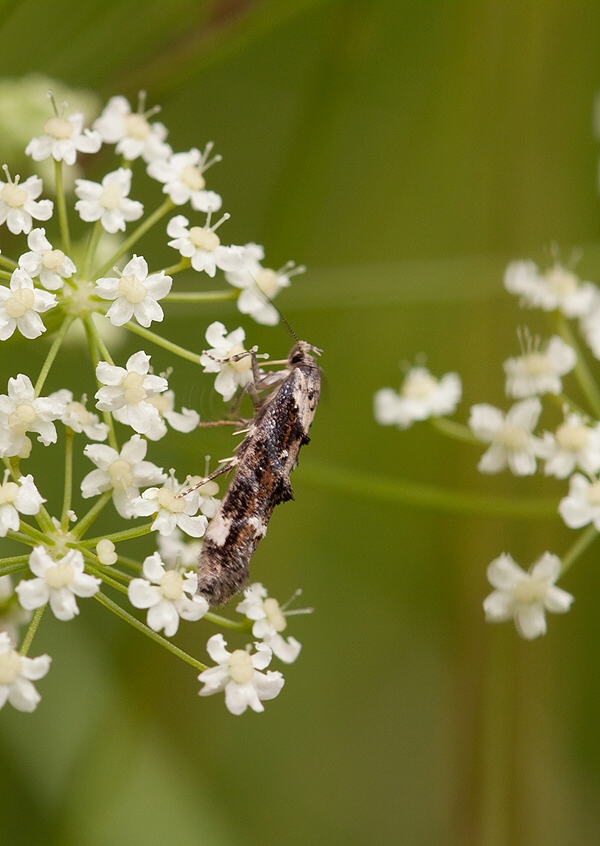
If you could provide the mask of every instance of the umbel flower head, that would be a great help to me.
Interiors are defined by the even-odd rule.
[[[453,414],[461,398],[462,389],[459,376],[455,373],[446,374],[438,380],[424,367],[418,366],[410,369],[406,375],[399,394],[389,387],[377,391],[374,397],[374,410],[375,418],[380,425],[395,425],[402,429],[407,428],[417,421],[421,421],[432,417]]]

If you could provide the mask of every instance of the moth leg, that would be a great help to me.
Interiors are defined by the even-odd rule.
[[[208,482],[211,481],[219,476],[229,472],[237,466],[238,462],[237,456],[223,460],[227,463],[217,469],[190,488],[176,495],[176,498],[180,498],[198,489]]]
[[[259,406],[261,401],[258,395],[257,386],[262,379],[262,376],[258,361],[259,356],[257,354],[258,347],[255,346],[249,350],[245,350],[228,358],[218,359],[206,351],[203,351],[203,355],[205,355],[215,362],[223,364],[228,363],[235,363],[250,355],[254,383],[250,383],[244,387],[234,408],[238,408],[245,393],[249,395],[255,408]],[[260,357],[267,358],[266,354]]]
[[[219,427],[224,426],[237,426],[246,424],[250,422],[248,419],[243,418],[239,418],[235,420],[202,421],[198,422],[198,427],[207,428]]]

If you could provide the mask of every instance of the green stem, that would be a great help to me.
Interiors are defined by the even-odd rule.
[[[21,571],[27,568],[29,557],[29,555],[21,555],[19,556],[14,556],[0,559],[0,576],[2,576]]]
[[[112,366],[114,366],[114,362],[103,340],[97,327],[94,322],[92,315],[88,314],[84,319],[85,324],[89,331],[99,352],[105,361]],[[94,364],[98,364],[97,360]]]
[[[187,303],[194,302],[194,303],[230,301],[236,299],[238,291],[233,289],[231,290],[199,292],[171,292],[163,298],[162,302],[180,302]]]
[[[160,336],[136,323],[129,322],[125,324],[126,328],[134,333],[179,356],[196,364],[200,364],[200,355],[191,352],[165,339]]]
[[[465,425],[449,419],[440,417],[435,417],[430,420],[432,426],[440,432],[453,438],[468,443],[482,445],[482,441],[478,439],[469,427]]]
[[[64,252],[69,256],[71,250],[69,229],[63,180],[62,167],[62,162],[55,161],[55,172],[56,194],[59,217],[59,222]]]
[[[145,535],[151,532],[152,523],[151,522],[135,527],[131,529],[111,534],[84,540],[79,543],[78,546],[84,546],[90,548],[96,546],[99,541],[105,539],[111,540],[114,543],[137,538]]]
[[[101,579],[103,583],[124,594],[127,595],[128,593],[127,587],[118,582],[105,572],[104,568],[96,566],[97,558],[95,563],[89,552],[83,552],[86,559],[86,570],[92,575]]]
[[[163,269],[162,272],[166,275],[171,276],[188,268],[191,266],[191,262],[189,258],[183,257],[179,262],[169,267]],[[159,273],[162,271],[154,271]]]
[[[0,278],[4,279],[9,280],[12,278],[12,273],[8,271],[4,271],[0,270]]]
[[[574,350],[577,356],[577,361],[575,367],[575,373],[579,382],[582,391],[590,404],[596,418],[600,418],[600,390],[587,364],[582,351],[573,332],[563,315],[559,312],[557,315],[558,329],[560,334],[563,338]]]
[[[88,320],[84,319],[83,322],[90,353],[95,372],[100,359],[97,350],[96,339],[99,335],[91,317]],[[108,412],[102,412],[103,418],[109,430],[108,439],[110,446],[118,452],[119,450],[115,430],[113,416]],[[101,384],[96,376],[97,385]]]
[[[18,263],[11,259],[1,254],[0,255],[0,264],[12,271],[18,267]]]
[[[90,275],[91,265],[101,236],[104,230],[100,219],[94,225],[89,240],[84,261],[82,278],[85,280],[89,279]]]
[[[169,198],[144,221],[137,228],[121,245],[109,261],[104,264],[98,272],[94,274],[94,280],[104,276],[106,272],[112,269],[117,260],[125,253],[129,251],[144,234],[156,223],[170,211],[175,208],[175,204]]]
[[[6,536],[11,539],[19,542],[28,546],[34,547],[39,544],[39,540],[34,540],[28,536],[15,531],[9,530]]]
[[[100,592],[93,596],[99,602],[137,630],[146,635],[169,651],[173,654],[200,671],[208,670],[208,667],[179,648],[162,636],[154,631],[127,612],[106,596]]]
[[[561,577],[584,552],[595,539],[599,533],[594,525],[590,524],[579,536],[567,552],[562,558]]]
[[[20,532],[26,535],[37,543],[47,544],[49,543],[49,539],[48,535],[41,532],[36,529],[25,522],[21,518],[20,523]]]
[[[71,530],[71,535],[76,539],[80,538],[81,536],[97,518],[112,496],[112,489],[103,493],[93,506],[81,520],[77,522],[75,526]]]
[[[243,621],[237,622],[217,614],[208,611],[203,618],[222,627],[238,631],[248,631],[251,627],[252,621]]]
[[[20,648],[19,653],[23,656],[27,655],[32,642],[45,610],[46,605],[43,605],[35,610],[27,631]]]
[[[119,554],[118,557],[118,562],[127,567],[134,570],[136,573],[140,573],[142,570],[142,564],[136,560]]]
[[[73,315],[66,315],[54,339],[43,365],[35,385],[34,396],[37,400],[42,390],[47,376],[71,324],[72,324],[75,318]]]
[[[71,508],[72,496],[73,464],[73,450],[74,432],[68,427],[66,427],[65,434],[65,474],[64,483],[63,502],[61,518],[61,530],[64,532],[68,531],[69,523],[69,517],[67,513]]]

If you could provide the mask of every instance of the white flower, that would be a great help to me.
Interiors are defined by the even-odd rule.
[[[47,398],[56,400],[64,404],[65,410],[60,419],[62,423],[76,433],[84,432],[90,440],[99,441],[106,440],[109,428],[106,424],[99,421],[98,415],[88,411],[85,405],[86,399],[84,394],[81,402],[73,400],[73,393],[66,389],[61,389],[51,394]]]
[[[199,511],[210,519],[216,515],[221,501],[216,496],[219,492],[219,485],[213,479],[195,488],[199,498]],[[188,476],[186,480],[186,486],[190,487],[194,487],[200,483],[203,477],[197,476]]]
[[[396,425],[402,429],[406,429],[416,421],[421,421],[430,417],[452,414],[461,398],[462,390],[460,378],[457,373],[449,373],[438,379],[432,376],[428,369],[423,367],[413,367],[408,371],[398,394],[390,388],[383,388],[374,394],[374,417],[380,425]]]
[[[12,649],[10,638],[6,632],[0,632],[0,709],[4,706],[7,701],[16,709],[25,712],[33,712],[41,698],[32,682],[40,679],[46,675],[50,667],[51,657],[47,654],[31,659],[21,655],[16,651]]]
[[[193,209],[197,211],[206,212],[211,211],[216,212],[221,208],[222,202],[220,195],[212,191],[205,190],[204,172],[222,157],[216,156],[209,160],[213,145],[208,143],[202,155],[198,149],[194,148],[187,152],[175,153],[168,158],[154,161],[150,163],[147,169],[149,175],[158,181],[164,183],[163,193],[167,193],[174,204],[181,205],[190,201]]]
[[[556,613],[566,613],[575,599],[571,594],[554,585],[560,574],[561,564],[559,557],[546,551],[532,566],[529,572],[522,570],[508,554],[502,554],[489,565],[487,572],[488,579],[495,590],[487,596],[483,604],[487,622],[503,622],[513,618],[518,632],[524,639],[531,640],[546,633],[547,629],[545,615],[545,611]]]
[[[531,261],[515,261],[508,265],[504,279],[506,289],[512,294],[521,295],[521,303],[531,308],[540,308],[545,311],[552,311],[559,308],[567,318],[582,317],[588,313],[598,293],[598,289],[590,282],[583,282],[572,272],[557,262],[544,273],[540,273],[536,264]]]
[[[15,587],[21,604],[27,610],[34,610],[49,602],[51,610],[60,621],[72,620],[79,612],[75,597],[88,598],[97,593],[101,584],[101,580],[85,573],[83,555],[79,550],[71,549],[62,559],[54,560],[43,546],[34,547],[29,558],[30,569],[37,578],[22,581]]]
[[[203,543],[199,540],[190,541],[186,543],[183,535],[180,529],[177,528],[169,535],[164,536],[159,534],[157,538],[157,542],[162,559],[168,567],[176,569],[181,568],[186,569],[195,567],[198,562],[199,555],[202,549]]]
[[[26,624],[31,620],[32,612],[27,611],[19,605],[17,596],[15,593],[11,577],[8,575],[0,576],[0,632],[6,632],[13,644],[18,642],[19,634],[19,627]]]
[[[6,222],[8,229],[14,234],[29,233],[32,226],[32,218],[39,220],[47,220],[52,216],[53,208],[53,203],[49,200],[36,201],[43,189],[42,179],[36,176],[32,176],[22,183],[18,182],[20,177],[16,176],[14,181],[0,182],[0,224]]]
[[[164,419],[168,422],[173,429],[182,433],[190,433],[196,429],[200,421],[200,415],[195,411],[183,407],[180,412],[175,412],[175,396],[174,391],[170,390],[163,393],[152,396],[148,401],[155,406],[160,415],[154,426],[144,435],[149,439],[155,441],[160,439],[166,435],[167,429]]]
[[[566,525],[570,528],[580,528],[592,522],[600,532],[600,480],[596,479],[590,481],[582,475],[576,473],[569,479],[569,494],[560,501],[558,510]]]
[[[142,257],[135,255],[125,266],[120,277],[101,278],[97,280],[95,293],[103,299],[114,300],[106,314],[114,326],[122,326],[134,316],[143,327],[149,327],[152,321],[162,321],[164,317],[162,308],[157,301],[168,294],[172,285],[172,278],[165,275],[164,271],[148,276],[148,266],[146,260]]]
[[[168,245],[178,250],[182,256],[190,258],[192,267],[198,271],[204,271],[211,277],[215,276],[217,267],[225,271],[235,270],[242,266],[243,256],[242,248],[235,246],[226,247],[222,246],[216,230],[230,215],[225,215],[215,224],[211,228],[210,223],[211,214],[209,211],[205,227],[194,226],[188,229],[189,223],[188,219],[182,215],[178,215],[170,220],[167,229],[168,236],[174,240],[169,241]]]
[[[24,269],[18,268],[11,274],[10,289],[0,285],[0,340],[5,340],[11,337],[17,328],[24,337],[31,339],[38,337],[47,330],[39,315],[53,308],[57,303],[55,295],[34,288],[33,281]]]
[[[593,354],[598,359],[600,359],[600,292],[594,302],[589,312],[583,315],[580,321],[580,330]]]
[[[51,156],[56,162],[63,161],[68,165],[75,164],[77,152],[92,154],[98,152],[102,143],[101,135],[96,131],[84,128],[85,116],[80,112],[75,112],[67,118],[56,115],[48,119],[44,125],[45,134],[37,138],[33,138],[26,147],[25,154],[31,156],[34,161],[42,161]]]
[[[202,696],[209,696],[224,690],[226,707],[232,714],[241,715],[249,707],[256,712],[264,711],[263,701],[276,698],[285,683],[281,673],[269,671],[265,674],[260,671],[265,669],[271,661],[272,651],[265,643],[255,643],[256,651],[252,656],[247,651],[238,649],[231,653],[226,650],[226,642],[221,634],[216,634],[207,641],[207,652],[218,665],[201,673],[198,678],[205,686],[198,692]]]
[[[559,336],[555,335],[547,343],[544,348],[534,348],[520,357],[510,358],[504,362],[504,369],[507,377],[506,384],[506,392],[508,396],[518,399],[544,393],[559,394],[563,391],[561,377],[567,374],[575,367],[577,356],[573,348],[564,342]]]
[[[31,431],[39,434],[38,441],[46,446],[57,441],[56,427],[52,421],[62,416],[65,411],[65,404],[56,399],[40,397],[36,399],[33,386],[28,376],[20,374],[15,378],[10,378],[8,382],[8,395],[0,395],[0,456],[8,457],[20,454],[28,439],[25,433]]]
[[[166,636],[171,637],[177,632],[180,618],[191,621],[199,620],[210,608],[205,598],[196,594],[197,586],[197,576],[195,572],[180,572],[174,569],[166,570],[158,552],[144,559],[143,573],[146,578],[136,578],[131,581],[128,588],[128,594],[131,604],[138,608],[148,608],[147,625],[154,631],[158,632],[164,630]]]
[[[196,491],[192,491],[183,496],[179,495],[185,490],[187,486],[180,486],[172,470],[171,475],[162,488],[152,487],[146,490],[132,502],[132,509],[135,516],[149,516],[153,514],[157,515],[152,525],[152,529],[165,536],[171,535],[177,526],[189,536],[198,538],[204,535],[208,522],[205,516],[197,514],[199,506],[199,498]]]
[[[282,288],[289,287],[291,283],[291,277],[305,271],[305,266],[296,267],[294,263],[290,261],[277,271],[262,266],[260,262],[264,257],[264,250],[262,246],[250,243],[243,246],[243,265],[239,270],[225,272],[225,278],[231,285],[243,289],[237,300],[237,307],[241,313],[250,315],[259,323],[265,325],[276,325],[280,319],[276,308],[269,301],[277,295]],[[262,291],[268,298],[260,295]]]
[[[39,493],[35,485],[32,475],[21,476],[17,483],[9,480],[9,470],[7,469],[4,475],[4,481],[0,486],[0,537],[5,537],[9,530],[17,531],[19,527],[19,519],[18,513],[29,515],[38,514],[42,503],[46,501]]]
[[[148,118],[159,109],[154,108],[144,114],[144,98],[140,98],[140,107],[137,113],[133,113],[130,104],[124,96],[114,96],[108,102],[101,115],[93,124],[93,128],[99,132],[104,143],[117,144],[115,152],[131,162],[141,156],[147,163],[168,157],[172,153],[170,145],[165,142],[168,132],[165,126],[159,122],[149,123]]]
[[[83,179],[76,179],[75,193],[79,199],[74,206],[84,221],[93,222],[100,220],[103,227],[106,231],[113,234],[119,231],[125,231],[125,223],[139,219],[143,213],[143,204],[128,198],[131,186],[132,172],[128,169],[120,168],[104,177],[101,184]]]
[[[221,322],[215,321],[208,327],[205,335],[207,343],[211,345],[211,349],[204,352],[199,361],[204,367],[204,373],[217,373],[215,384],[215,390],[223,396],[223,400],[227,401],[231,399],[239,386],[243,388],[253,381],[252,360],[250,355],[243,356],[236,361],[227,361],[231,358],[237,356],[245,350],[242,344],[245,338],[245,331],[240,327],[227,335],[225,326]]]
[[[20,256],[19,261],[19,266],[28,273],[31,278],[38,277],[42,286],[49,290],[60,290],[64,285],[64,278],[70,278],[76,271],[76,265],[60,249],[53,249],[51,244],[46,237],[44,227],[30,231],[27,240],[30,251]]]
[[[137,432],[144,434],[155,424],[158,418],[158,410],[146,400],[155,394],[167,390],[168,384],[165,378],[149,374],[150,357],[140,350],[129,358],[125,368],[110,365],[106,362],[99,362],[96,369],[96,375],[99,382],[106,386],[96,392],[95,397],[98,401],[96,407],[101,411],[111,412],[118,421],[131,426]]]
[[[102,538],[96,545],[96,553],[101,564],[105,566],[112,566],[117,562],[118,558],[115,545],[112,541],[107,538]]]
[[[600,471],[600,422],[590,427],[582,416],[576,413],[567,414],[565,421],[556,430],[554,435],[548,432],[543,433],[544,442],[547,448],[547,457],[544,473],[562,479],[571,475],[577,466],[591,477]]]
[[[536,425],[542,409],[540,400],[536,397],[527,399],[513,405],[505,415],[501,410],[487,404],[479,404],[472,406],[468,424],[478,439],[491,444],[478,463],[478,469],[483,473],[498,473],[507,466],[516,475],[532,475],[536,469],[536,457],[546,457],[547,450],[541,439],[533,436],[532,432]]]
[[[286,641],[281,634],[287,626],[284,612],[276,599],[268,597],[268,593],[261,583],[254,583],[244,590],[244,600],[235,608],[239,612],[245,614],[248,619],[255,621],[252,630],[253,636],[261,640],[268,645],[276,656],[285,663],[291,663],[295,661],[301,651],[301,645],[294,637],[289,637]]]
[[[101,444],[87,445],[83,453],[99,468],[92,471],[81,481],[81,491],[83,498],[90,498],[112,489],[112,499],[118,513],[127,520],[133,516],[132,501],[139,496],[139,487],[163,482],[167,477],[163,470],[145,459],[148,443],[136,433],[123,446],[120,453],[107,445]]]

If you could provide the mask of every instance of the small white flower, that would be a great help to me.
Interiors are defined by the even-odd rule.
[[[93,124],[93,128],[99,132],[104,143],[117,144],[115,152],[129,161],[142,157],[147,164],[157,159],[167,158],[172,152],[170,145],[165,142],[168,132],[165,126],[159,122],[149,123],[148,118],[159,110],[156,107],[144,113],[145,100],[141,96],[138,111],[134,114],[127,99],[122,96],[114,96],[108,102],[101,115]]]
[[[222,501],[215,496],[219,493],[219,485],[215,480],[211,480],[201,485],[196,489],[199,499],[199,511],[210,519],[215,516]],[[188,476],[186,480],[186,486],[190,487],[194,487],[201,482],[203,477],[197,476]]]
[[[69,278],[76,272],[76,267],[70,258],[66,256],[62,250],[54,249],[46,237],[44,227],[30,231],[27,240],[30,251],[21,255],[18,262],[20,267],[28,273],[31,278],[38,277],[42,286],[48,290],[58,290],[64,287],[64,279]]]
[[[535,437],[532,433],[540,416],[542,408],[540,400],[536,397],[526,399],[513,405],[506,415],[499,409],[487,404],[479,404],[472,406],[468,424],[478,439],[491,444],[479,462],[478,469],[483,473],[498,473],[508,465],[512,473],[519,476],[530,475],[536,471],[536,457],[546,457],[547,449],[540,438]]]
[[[23,712],[33,712],[41,699],[41,697],[32,682],[40,679],[46,675],[50,667],[51,657],[47,654],[31,659],[21,655],[16,651],[12,649],[10,637],[6,632],[0,632],[0,710],[7,701],[15,708]]]
[[[180,495],[187,487],[179,485],[172,470],[171,475],[162,488],[152,487],[144,491],[141,496],[134,499],[131,505],[135,516],[149,516],[153,514],[157,515],[152,525],[152,529],[165,536],[171,535],[177,526],[185,533],[196,538],[203,537],[209,520],[203,515],[197,515],[199,507],[199,498],[196,491],[190,492],[183,496]]]
[[[11,274],[10,288],[0,286],[0,340],[5,340],[11,337],[17,328],[24,337],[31,339],[39,337],[47,329],[38,314],[49,310],[58,304],[55,295],[34,288],[34,284],[28,273],[23,268],[18,268]]]
[[[207,641],[207,652],[218,665],[201,673],[198,678],[205,686],[198,692],[202,696],[209,696],[224,690],[226,707],[233,715],[241,715],[249,707],[256,712],[264,711],[263,701],[275,698],[282,689],[284,682],[283,676],[278,672],[268,671],[265,675],[262,671],[271,663],[272,650],[264,643],[255,643],[256,651],[252,656],[247,651],[238,649],[231,653],[226,650],[226,642],[221,634],[216,634]]]
[[[170,220],[166,232],[171,239],[167,244],[178,250],[183,257],[190,258],[192,267],[198,271],[204,271],[211,277],[215,276],[217,267],[227,272],[240,268],[243,260],[242,248],[235,246],[223,247],[215,230],[230,216],[225,214],[214,226],[210,226],[211,213],[209,210],[204,227],[194,226],[188,229],[189,225],[188,219],[182,215],[178,215]]]
[[[277,271],[262,266],[260,262],[264,257],[264,250],[262,246],[250,243],[242,247],[243,255],[243,264],[239,270],[225,272],[225,278],[230,284],[242,289],[237,301],[237,307],[241,313],[251,315],[256,322],[265,325],[276,325],[280,319],[276,308],[269,302],[278,294],[280,290],[290,286],[292,276],[305,272],[304,266],[295,267],[294,262],[290,261]],[[262,291],[268,298],[260,295]]]
[[[240,327],[228,334],[224,325],[217,320],[208,327],[205,335],[207,343],[211,345],[211,349],[207,350],[200,358],[200,362],[204,367],[204,373],[217,373],[215,384],[215,390],[223,396],[223,400],[227,401],[231,399],[239,386],[243,388],[253,381],[252,362],[250,355],[243,356],[236,361],[227,361],[245,351],[242,343],[245,338],[245,331]]]
[[[99,132],[84,128],[85,116],[80,112],[75,112],[67,118],[56,115],[48,119],[44,125],[45,134],[30,141],[25,150],[25,154],[29,156],[35,161],[43,161],[51,156],[56,162],[63,161],[68,165],[75,164],[77,152],[92,154],[98,152],[103,142]]]
[[[285,663],[291,663],[295,661],[301,651],[301,645],[294,637],[289,637],[286,641],[281,634],[287,627],[286,615],[275,598],[268,597],[268,593],[261,583],[254,583],[244,590],[244,600],[235,608],[239,612],[245,614],[248,619],[255,621],[252,630],[253,636],[261,640],[268,645],[276,656]]]
[[[92,471],[81,481],[81,491],[83,498],[90,498],[112,489],[112,499],[118,513],[127,520],[133,516],[132,501],[139,496],[139,488],[143,486],[162,483],[167,477],[163,470],[145,459],[148,443],[136,433],[123,446],[120,453],[107,445],[101,444],[87,445],[83,453],[99,468]]]
[[[36,176],[31,176],[24,183],[19,183],[19,178],[17,175],[13,181],[4,182],[0,181],[0,224],[6,222],[8,229],[14,234],[29,233],[32,226],[32,219],[47,221],[52,215],[53,203],[49,200],[36,201],[43,189],[42,179]]]
[[[514,261],[507,267],[504,279],[506,289],[512,294],[520,295],[522,304],[531,308],[540,308],[545,311],[552,311],[559,308],[567,318],[582,317],[588,313],[598,293],[598,289],[590,282],[583,282],[572,272],[557,262],[542,274],[535,263],[531,261]]]
[[[112,541],[106,538],[104,538],[98,542],[96,546],[96,553],[101,564],[105,566],[112,566],[117,562],[118,558],[115,545]]]
[[[145,559],[143,566],[143,573],[146,578],[136,578],[131,581],[128,588],[128,594],[131,604],[138,608],[148,608],[147,625],[154,631],[158,632],[164,630],[166,636],[171,637],[177,632],[180,618],[191,621],[200,620],[210,608],[205,598],[196,594],[197,586],[197,576],[195,572],[180,572],[174,569],[166,570],[158,551]]]
[[[38,441],[46,446],[57,441],[56,427],[53,422],[65,413],[65,404],[56,399],[40,397],[36,399],[33,386],[28,376],[20,374],[15,378],[10,378],[8,382],[8,395],[0,395],[0,456],[8,457],[20,454],[29,439],[24,434],[30,430],[39,434]]]
[[[212,191],[205,190],[204,172],[215,163],[221,160],[221,156],[215,156],[209,160],[213,145],[208,143],[202,155],[198,149],[194,148],[187,152],[175,153],[168,158],[154,161],[150,163],[147,169],[149,175],[158,181],[164,183],[163,192],[167,194],[175,205],[182,205],[190,201],[192,208],[197,211],[206,212],[211,211],[216,212],[221,208],[222,202],[220,195]]]
[[[569,479],[569,494],[560,501],[558,510],[566,525],[570,528],[580,528],[593,522],[595,527],[600,531],[600,479],[589,480],[580,474],[576,473]]]
[[[452,414],[460,401],[462,392],[460,377],[455,373],[446,374],[438,380],[424,367],[412,367],[406,375],[398,394],[390,388],[383,388],[374,394],[374,417],[380,425],[396,425],[402,429],[406,429],[416,421],[421,421],[431,417]]]
[[[4,475],[4,481],[0,486],[0,537],[5,537],[9,530],[17,531],[19,527],[19,518],[18,513],[32,515],[38,514],[42,503],[46,501],[39,493],[35,485],[32,475],[21,476],[17,483],[9,480],[9,470],[7,469]]]
[[[22,581],[15,587],[21,604],[27,610],[34,610],[49,602],[51,610],[60,621],[72,620],[80,612],[75,597],[88,598],[97,593],[101,584],[101,580],[85,573],[83,555],[79,550],[71,549],[62,559],[54,560],[43,546],[37,546],[31,553],[29,559],[30,569],[37,578]]]
[[[19,604],[10,575],[0,576],[0,632],[4,632],[8,634],[10,641],[14,644],[18,642],[20,626],[24,625],[30,622],[32,616],[32,612],[26,611]]]
[[[572,371],[577,361],[577,356],[573,348],[564,342],[559,336],[554,335],[542,349],[535,342],[528,352],[519,357],[509,359],[504,362],[504,369],[507,377],[506,384],[506,395],[517,399],[521,399],[538,394],[559,394],[563,391],[561,377]]]
[[[129,199],[132,173],[129,169],[121,168],[104,176],[101,184],[83,179],[76,179],[75,193],[79,199],[74,206],[84,221],[93,222],[100,220],[103,227],[106,231],[113,234],[119,231],[125,231],[125,223],[137,220],[143,215],[143,203]]]
[[[600,359],[600,291],[590,309],[580,320],[580,330],[593,354],[595,358]]]
[[[148,276],[148,262],[142,257],[135,255],[125,266],[120,277],[101,278],[97,280],[95,293],[103,299],[114,300],[106,314],[114,326],[122,326],[134,316],[141,325],[147,328],[154,321],[162,321],[164,317],[162,308],[157,301],[168,294],[172,285],[172,278],[165,275],[164,271]]]
[[[99,362],[96,369],[96,377],[105,387],[99,389],[95,395],[98,410],[111,412],[118,421],[130,426],[137,432],[144,434],[155,424],[159,416],[156,408],[147,401],[149,397],[167,390],[168,384],[165,378],[149,374],[150,357],[140,350],[129,358],[125,368],[110,365],[106,362]]]
[[[571,594],[554,585],[560,574],[561,562],[557,556],[547,552],[526,572],[520,568],[508,554],[502,554],[489,565],[487,572],[488,579],[495,590],[487,596],[483,604],[487,622],[503,622],[512,618],[520,636],[530,641],[547,632],[545,610],[554,613],[566,613],[575,599]]]
[[[202,540],[193,540],[185,543],[183,533],[177,528],[169,535],[164,536],[159,534],[157,540],[159,551],[163,560],[168,567],[176,569],[181,568],[185,570],[196,566],[203,544]]]
[[[550,475],[560,479],[567,478],[578,467],[591,477],[600,471],[600,422],[592,426],[587,425],[583,417],[575,412],[567,415],[565,420],[556,430],[554,434],[545,431],[543,438],[548,451],[545,467],[545,475]]]
[[[95,441],[103,441],[107,439],[109,428],[107,424],[100,422],[98,415],[88,411],[86,407],[86,396],[82,397],[82,402],[74,401],[72,392],[66,389],[61,389],[50,394],[48,398],[56,400],[64,404],[65,410],[60,419],[62,423],[76,433],[85,433],[88,438]]]
[[[200,421],[200,415],[195,411],[183,407],[180,412],[175,412],[175,396],[174,391],[170,390],[160,394],[155,395],[148,400],[159,411],[159,419],[156,423],[144,436],[154,441],[159,440],[167,434],[166,420],[174,430],[183,433],[190,433],[196,429]]]

